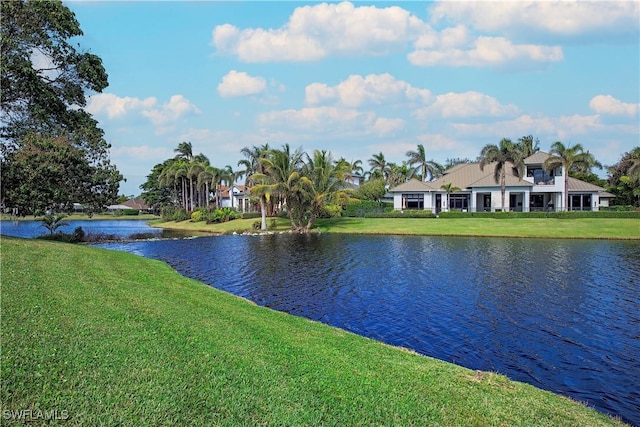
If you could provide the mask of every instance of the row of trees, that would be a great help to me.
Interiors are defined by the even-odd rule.
[[[200,207],[221,206],[219,190],[221,184],[232,185],[239,177],[245,177],[246,185],[262,216],[261,227],[266,229],[266,216],[273,216],[278,208],[287,211],[293,229],[302,232],[309,231],[314,222],[327,206],[342,204],[347,197],[379,201],[389,188],[415,178],[430,182],[441,176],[446,169],[456,164],[472,162],[468,159],[448,160],[445,167],[427,158],[423,144],[406,153],[408,160],[399,165],[386,161],[382,153],[374,154],[368,161],[371,170],[364,172],[361,159],[350,162],[343,158],[334,161],[330,152],[317,150],[309,155],[300,149],[294,150],[286,143],[281,149],[270,148],[269,144],[242,148],[241,153],[244,158],[237,163],[241,170],[233,171],[230,165],[220,169],[213,167],[202,153],[193,157],[191,143],[183,142],[176,149],[177,156],[155,166],[142,188],[145,192],[142,196],[151,204],[175,204],[188,212]],[[539,141],[531,136],[523,136],[515,142],[505,138],[497,144],[487,144],[476,159],[482,169],[490,165],[494,168],[495,183],[500,183],[504,210],[507,168],[513,167],[517,175],[524,176],[524,159],[539,151]],[[579,144],[567,146],[558,141],[552,145],[543,167],[549,172],[563,166],[570,173],[564,175],[566,189],[568,176],[576,176],[599,185],[607,185],[592,172],[592,168],[602,168],[601,164]],[[635,192],[640,185],[640,147],[627,155],[626,168],[617,167],[620,182],[633,187]],[[348,185],[355,175],[362,178],[360,186],[355,190]],[[460,189],[449,184],[441,187],[448,195]]]

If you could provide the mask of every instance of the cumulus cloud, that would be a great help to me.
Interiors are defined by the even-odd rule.
[[[153,107],[158,100],[154,97],[150,97],[143,99],[132,97],[118,97],[117,95],[108,93],[100,93],[94,95],[89,98],[86,110],[93,115],[105,113],[109,119],[114,119],[123,117],[133,111],[145,110]]]
[[[456,93],[451,92],[437,96],[435,102],[428,106],[417,110],[413,115],[421,120],[432,115],[438,115],[445,118],[460,117],[475,117],[506,116],[518,114],[519,108],[513,104],[503,105],[495,98],[479,92],[473,91],[466,91],[468,92]]]
[[[521,0],[517,1],[504,1],[497,5],[493,2],[463,2],[441,1],[435,3],[430,9],[432,22],[463,22],[478,30],[490,32],[500,32],[513,35],[529,35],[536,33],[575,36],[588,33],[613,34],[627,33],[638,35],[638,17],[640,13],[640,4],[636,1],[584,1],[574,0],[556,1]]]
[[[148,118],[155,126],[166,126],[171,125],[181,118],[191,113],[196,114],[202,113],[199,109],[182,95],[173,95],[168,103],[163,104],[161,108],[157,109],[146,110],[142,112],[142,115]]]
[[[599,114],[622,115],[634,116],[639,114],[640,108],[640,104],[626,103],[619,100],[610,95],[598,95],[591,99],[589,105],[592,110]]]
[[[266,82],[264,78],[260,77],[253,77],[245,72],[239,72],[235,70],[231,70],[228,74],[223,77],[221,82],[217,87],[218,93],[223,97],[238,97],[258,94],[262,92],[266,89]]]
[[[432,98],[429,90],[416,88],[404,81],[395,79],[391,74],[386,73],[377,75],[373,74],[364,77],[359,75],[351,75],[344,81],[333,87],[319,83],[310,84],[305,89],[305,102],[309,105],[316,105],[336,102],[344,106],[352,107],[413,102],[424,104]]]
[[[405,125],[405,120],[396,118],[392,119],[379,117],[375,121],[372,128],[375,133],[380,136],[387,136],[392,134],[396,131],[402,129]]]
[[[600,131],[605,128],[599,121],[599,115],[575,115],[554,117],[540,116],[533,116],[525,114],[512,119],[490,123],[473,124],[463,123],[455,123],[451,126],[460,134],[475,135],[479,134],[496,138],[500,138],[506,135],[527,135],[532,134],[542,137],[546,137],[563,140],[572,136],[583,135],[596,131]]]
[[[252,28],[240,29],[230,24],[216,26],[213,31],[212,42],[218,53],[235,55],[244,62],[291,61],[315,61],[331,54],[346,55],[381,55],[399,47],[402,48],[420,32],[426,24],[406,10],[396,6],[381,8],[373,6],[361,6],[355,7],[353,3],[347,1],[334,4],[323,3],[318,5],[297,7],[283,27],[275,29]]]
[[[417,66],[434,66],[438,65],[453,66],[498,66],[514,62],[531,62],[536,63],[543,62],[555,62],[563,60],[563,52],[560,46],[548,46],[529,44],[514,44],[509,40],[503,37],[496,37],[480,36],[468,46],[457,48],[448,47],[444,48],[430,49],[419,48],[408,54],[409,62]],[[425,46],[426,42],[422,41],[420,45]]]
[[[354,127],[371,126],[375,120],[375,114],[371,112],[362,112],[352,109],[348,109],[333,107],[316,107],[312,108],[304,108],[297,110],[292,109],[275,111],[259,114],[258,121],[261,126],[267,126],[272,127],[285,126],[292,129],[322,131],[327,131]]]

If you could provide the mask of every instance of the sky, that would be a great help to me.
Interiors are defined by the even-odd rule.
[[[89,97],[86,108],[97,120],[111,146],[111,159],[125,177],[119,193],[136,196],[154,165],[174,156],[179,142],[191,141],[194,154],[203,153],[214,167],[240,169],[241,148],[264,145],[330,151],[335,159],[360,160],[367,171],[369,158],[382,151],[386,160],[400,164],[421,143],[430,159],[443,163],[452,158],[475,159],[486,144],[533,135],[544,152],[558,139],[566,145],[580,144],[606,166],[616,163],[624,153],[640,145],[640,1],[424,1],[282,2],[260,1],[63,1],[75,14],[85,35],[78,39],[81,49],[100,56],[110,79],[108,88]]]

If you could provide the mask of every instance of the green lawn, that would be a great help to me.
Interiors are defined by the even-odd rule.
[[[65,221],[74,220],[147,220],[147,221],[160,219],[159,216],[151,214],[127,215],[121,215],[117,216],[113,214],[95,214],[90,217],[88,215],[80,213],[74,213],[65,217]],[[22,217],[16,217],[6,214],[1,214],[0,219],[5,220],[30,221],[35,220],[40,220],[42,216],[35,217],[31,215]]]
[[[621,423],[571,400],[492,373],[472,371],[386,345],[315,322],[263,308],[181,276],[165,264],[126,253],[54,242],[1,238],[1,402],[5,424],[7,411],[57,411],[70,417],[60,425],[305,425],[582,426],[617,425]]]
[[[565,219],[547,218],[516,218],[512,219],[484,218],[338,218],[317,220],[314,227],[315,231],[335,233],[440,235],[461,236],[526,237],[555,238],[592,238],[615,239],[640,239],[640,220],[621,218],[569,218]],[[252,225],[257,219],[247,219],[218,224],[193,223],[189,221],[177,222],[155,222],[155,226],[170,228],[205,231],[219,233],[240,232],[252,229]],[[278,218],[276,231],[287,230],[290,225],[288,220]],[[271,219],[267,219],[268,225]]]

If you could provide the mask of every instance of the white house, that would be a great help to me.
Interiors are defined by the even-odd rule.
[[[459,164],[447,170],[442,177],[430,182],[423,182],[413,179],[389,190],[393,195],[395,210],[416,209],[430,210],[436,213],[452,209],[475,212],[480,211],[498,211],[502,209],[502,205],[500,184],[494,178],[495,164],[486,165],[482,171],[478,163]],[[609,206],[609,200],[616,197],[601,187],[569,177],[568,181],[569,199],[565,200],[565,189],[564,168],[560,167],[548,173],[541,167],[550,154],[542,152],[538,152],[524,160],[526,173],[520,178],[512,164],[507,164],[505,182],[506,186],[504,207],[505,211],[530,211],[595,210]],[[460,189],[448,195],[442,187],[449,184]]]
[[[244,185],[235,184],[230,187],[225,185],[218,186],[218,190],[220,197],[221,207],[227,207],[234,208],[243,213],[248,212],[253,210],[248,191]]]

